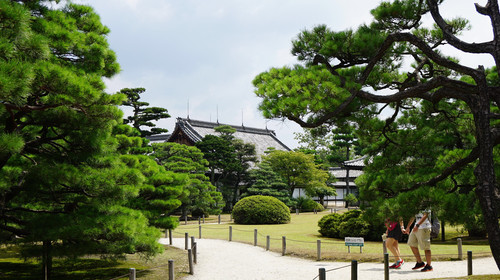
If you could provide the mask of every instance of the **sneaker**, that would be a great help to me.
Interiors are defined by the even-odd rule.
[[[433,267],[429,265],[425,265],[425,267],[420,271],[423,272],[433,271]]]
[[[391,269],[393,269],[397,267],[398,263],[398,261],[396,262],[390,266],[388,267]]]
[[[424,262],[418,263],[417,261],[416,265],[412,268],[412,270],[416,270],[422,268],[426,266]]]
[[[396,266],[393,268],[397,269],[401,269],[401,267],[404,263],[404,260],[400,259],[402,260],[398,260],[396,263]]]

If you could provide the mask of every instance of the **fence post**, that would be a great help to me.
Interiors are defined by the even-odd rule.
[[[457,238],[458,254],[458,259],[461,260],[463,259],[462,242],[462,239],[461,238]]]
[[[384,255],[384,278],[385,280],[389,280],[389,255],[390,254],[386,253]]]
[[[387,253],[386,240],[383,240],[383,254],[386,254]]]
[[[472,251],[467,251],[468,267],[468,275],[473,275],[472,258]]]
[[[199,226],[201,223],[201,219],[202,218],[198,217],[198,222]]]
[[[282,236],[282,255],[283,257],[286,253],[286,237],[284,236]]]
[[[317,240],[317,261],[320,261],[321,259],[321,240]]]
[[[193,275],[194,273],[194,268],[193,261],[192,250],[190,249],[188,249],[188,256],[189,270],[189,274]]]
[[[169,277],[169,280],[175,280],[174,267],[174,260],[168,260]]]
[[[205,224],[205,215],[204,214],[202,215],[203,219],[203,224]]]
[[[257,229],[254,229],[254,246],[257,246]]]
[[[172,229],[168,229],[169,235],[169,245],[172,245]]]
[[[218,218],[218,224],[222,223],[221,222],[221,216],[219,213]]]
[[[195,241],[192,248],[193,252],[192,250],[194,262],[196,265],[197,261],[197,244]]]
[[[185,250],[188,250],[188,243],[189,237],[187,231],[185,234]]]
[[[299,209],[297,207],[296,211],[296,215],[299,215]]]
[[[136,280],[136,272],[135,268],[130,268],[129,273],[129,280]]]
[[[193,236],[191,236],[191,249],[193,249],[195,242],[195,237]]]
[[[326,272],[325,268],[319,268],[319,280],[326,280]]]
[[[229,241],[232,241],[232,226],[229,226]]]
[[[270,237],[268,234],[266,237],[266,251],[269,251],[270,247]]]
[[[200,224],[199,229],[199,239],[202,239],[202,227]]]
[[[351,263],[351,280],[357,280],[358,278],[358,271],[357,267],[358,265],[357,260],[352,260]]]
[[[165,232],[165,238],[168,238],[169,234],[168,229],[166,229]]]

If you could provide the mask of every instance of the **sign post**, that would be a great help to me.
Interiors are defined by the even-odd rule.
[[[353,246],[359,246],[360,248],[360,253],[362,253],[362,249],[364,245],[364,238],[362,237],[345,237],[345,246],[348,246],[348,253],[350,253],[350,247]]]

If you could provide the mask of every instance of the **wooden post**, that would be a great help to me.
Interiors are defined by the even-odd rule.
[[[202,215],[203,219],[203,224],[205,224],[205,215],[204,214]]]
[[[195,264],[197,263],[197,244],[195,241],[192,248],[193,255],[193,259]]]
[[[229,226],[229,241],[232,241],[232,226]]]
[[[222,223],[221,222],[221,216],[219,213],[218,218],[218,224]]]
[[[317,240],[317,261],[320,261],[321,259],[321,240]]]
[[[191,249],[193,249],[195,242],[195,237],[193,236],[189,237],[191,238]]]
[[[172,245],[173,244],[172,239],[172,229],[168,229],[169,235],[169,245]]]
[[[296,211],[296,215],[299,215],[299,209],[297,207]]]
[[[463,259],[462,242],[462,239],[461,238],[457,238],[458,254],[458,259],[461,260]]]
[[[201,219],[202,218],[198,217],[198,222],[199,226],[201,223]]]
[[[257,234],[257,229],[254,229],[254,246],[257,246],[257,236],[258,232]]]
[[[468,269],[468,275],[473,275],[472,257],[472,251],[467,251]]]
[[[185,234],[185,250],[188,250],[188,243],[189,237],[187,231]]]
[[[357,260],[352,260],[351,263],[351,280],[357,280],[358,278],[358,270],[357,266],[358,266]]]
[[[384,278],[385,280],[389,280],[389,255],[390,254],[386,253],[384,255]]]
[[[203,238],[202,237],[202,227],[200,224],[199,229],[199,239]]]
[[[175,280],[174,265],[174,260],[168,260],[168,266],[169,274],[169,278],[167,279],[171,280]]]
[[[326,280],[326,272],[325,268],[319,268],[319,280]]]
[[[383,240],[383,254],[386,254],[387,253],[386,240]]]
[[[286,237],[284,236],[282,236],[282,255],[283,257],[286,253]]]
[[[194,268],[193,261],[192,250],[190,249],[188,249],[188,256],[189,270],[189,274],[193,275],[194,273]]]
[[[266,237],[266,251],[269,251],[270,247],[270,237],[268,234]]]
[[[129,273],[129,280],[136,280],[136,272],[135,268],[130,268]]]

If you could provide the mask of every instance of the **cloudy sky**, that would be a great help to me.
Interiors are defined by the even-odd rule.
[[[112,49],[116,51],[122,72],[107,82],[109,92],[116,92],[123,88],[145,87],[147,92],[141,98],[152,105],[167,108],[172,118],[158,122],[158,126],[174,131],[175,118],[188,116],[189,103],[189,118],[231,124],[273,129],[284,143],[293,148],[297,146],[293,133],[302,129],[291,121],[265,120],[257,109],[260,100],[254,95],[252,81],[256,75],[273,67],[296,64],[294,57],[290,54],[291,42],[301,30],[309,29],[319,24],[326,24],[333,30],[352,28],[371,21],[370,11],[381,1],[375,0],[254,0],[250,1],[232,0],[74,0],[74,2],[92,5],[101,17],[102,22],[112,30],[108,38]],[[478,16],[474,9],[474,1],[484,4],[485,0],[447,0],[442,13],[449,18],[460,16],[470,18],[474,29],[463,35],[469,40],[477,42],[491,39],[489,24],[486,17]],[[454,54],[473,66],[492,63],[481,57],[467,57]]]

